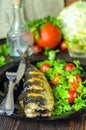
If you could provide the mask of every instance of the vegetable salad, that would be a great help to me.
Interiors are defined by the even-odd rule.
[[[43,61],[37,62],[36,66],[44,73],[48,80],[51,85],[53,92],[53,94],[55,102],[54,110],[52,114],[56,116],[56,115],[60,115],[65,114],[69,112],[77,111],[83,108],[86,108],[86,80],[83,79],[83,72],[82,74],[83,69],[81,65],[80,66],[80,62],[76,60],[71,63],[69,63],[64,60],[60,59],[56,59],[56,53],[59,51],[57,50],[50,50],[52,51],[47,51],[46,55],[48,56],[48,59],[47,59]]]

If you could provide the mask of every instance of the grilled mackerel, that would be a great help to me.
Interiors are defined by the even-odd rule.
[[[19,102],[21,106],[24,111],[25,115],[28,117],[35,117],[39,116],[43,117],[47,117],[51,116],[54,106],[54,100],[51,87],[50,86],[47,80],[42,72],[41,72],[36,68],[32,65],[30,64],[28,68],[25,73],[25,79],[24,88],[19,97]]]

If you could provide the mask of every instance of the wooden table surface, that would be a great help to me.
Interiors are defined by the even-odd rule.
[[[7,117],[3,116],[5,117],[0,117],[0,130],[86,130],[86,116],[82,115],[84,116],[77,117],[73,119],[60,121],[33,121],[18,119]]]
[[[51,121],[47,120],[49,121],[40,120],[36,121],[38,120],[32,120],[18,119],[10,117],[4,116],[0,116],[0,130],[86,130],[86,115],[82,115],[77,117],[71,118],[73,119],[54,121],[56,120]],[[71,58],[68,54],[67,50],[64,54],[64,52],[60,52],[57,56],[57,58],[66,59],[64,60],[71,61],[75,59],[76,58]],[[74,2],[78,0],[65,0],[66,4],[65,4],[66,6],[69,5],[69,4]],[[41,58],[42,59],[46,58],[43,56],[36,56],[38,57],[34,57],[30,58],[34,60],[35,58],[36,60]],[[77,59],[80,60],[81,64],[86,65],[86,59]],[[0,43],[5,41],[6,40],[2,40]]]
[[[71,119],[64,120],[60,120],[54,121],[56,120],[51,121],[47,120],[48,121],[42,120],[27,120],[23,119],[15,118],[4,116],[0,116],[0,130],[86,130],[86,115],[80,115],[82,116],[75,117]],[[67,51],[63,52],[61,50],[61,52],[57,54],[57,58],[62,59],[64,59],[68,61],[72,61],[76,58],[72,58],[69,56]],[[32,56],[31,59],[34,60],[45,59],[45,56],[44,55],[40,55],[38,56],[34,56],[36,57]],[[77,59],[80,60],[81,64],[86,65],[86,58],[84,59]],[[0,43],[2,42],[2,43],[6,40],[1,40]]]

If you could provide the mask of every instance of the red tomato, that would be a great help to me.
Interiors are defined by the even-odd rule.
[[[56,74],[54,78],[51,82],[52,85],[57,85],[59,82],[59,77],[63,75],[61,74]]]
[[[68,89],[69,93],[76,92],[76,89],[73,87],[72,87]]]
[[[42,64],[42,66],[40,68],[41,71],[43,72],[47,72],[47,69],[52,67],[49,65],[51,64],[46,63]]]
[[[42,52],[43,48],[38,45],[34,45],[32,48],[32,52],[35,54],[38,54]]]
[[[82,78],[78,75],[75,75],[76,79],[76,82],[82,82]]]
[[[61,33],[60,29],[55,26],[54,25],[50,23],[47,23],[43,25],[45,26],[41,29],[39,31],[40,38],[37,40],[37,44],[42,47],[44,48],[48,47],[46,48],[52,48],[52,49],[57,47],[61,40]]]
[[[67,40],[63,40],[60,44],[60,49],[64,51],[67,50],[66,41]]]
[[[59,83],[58,78],[59,77],[55,77],[51,82],[52,85],[57,85]]]
[[[82,82],[82,77],[78,75],[73,75],[74,77],[74,79],[72,79],[72,82],[69,78],[69,83],[73,82],[78,83]]]
[[[65,72],[66,71],[69,71],[75,69],[75,65],[72,63],[67,63],[64,67]]]
[[[73,104],[76,97],[77,97],[77,93],[75,92],[70,92],[68,98],[69,103]]]
[[[77,89],[79,86],[75,83],[77,82],[72,82],[70,83],[73,88]]]

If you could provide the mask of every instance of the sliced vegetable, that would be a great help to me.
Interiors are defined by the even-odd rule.
[[[76,84],[78,83],[72,82],[70,83],[73,88],[77,89],[79,86]]]
[[[82,77],[78,75],[75,75],[75,78],[76,82],[80,82],[78,83],[82,82]]]
[[[76,91],[73,91],[69,92],[69,94],[68,99],[69,103],[74,104],[74,101],[77,96],[77,95]]]
[[[60,79],[59,81],[60,76],[61,76],[63,75],[59,73],[57,74],[56,74],[53,80],[52,79],[50,83],[53,85],[56,85],[60,83]]]

